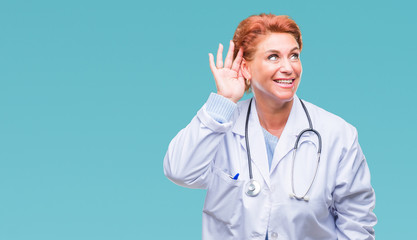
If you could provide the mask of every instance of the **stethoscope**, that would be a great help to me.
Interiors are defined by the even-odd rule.
[[[290,193],[290,197],[299,200],[309,201],[309,197],[307,195],[311,188],[313,184],[316,177],[320,159],[322,145],[321,136],[318,131],[314,130],[310,116],[306,107],[301,99],[299,99],[306,115],[309,123],[309,128],[303,130],[298,134],[294,145],[293,152],[292,162],[291,181],[292,192]],[[294,184],[294,164],[299,141],[302,135],[307,132],[312,132],[317,135],[319,144],[318,143],[317,159],[317,163],[315,171],[314,176],[305,194],[300,196],[295,193]],[[249,175],[250,179],[246,186],[246,194],[251,197],[254,197],[258,195],[261,189],[260,185],[257,181],[253,179],[251,159],[250,148],[249,144],[248,131],[248,126],[249,118],[251,110],[252,98],[250,101],[246,118],[245,129],[245,136],[247,153],[249,170]]]

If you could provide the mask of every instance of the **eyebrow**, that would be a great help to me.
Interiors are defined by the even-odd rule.
[[[276,53],[274,52],[280,53],[280,51],[273,49],[269,49],[271,50],[268,50],[264,53],[270,53],[271,52]],[[299,50],[299,47],[294,47],[294,48],[289,51],[291,52],[295,50]]]

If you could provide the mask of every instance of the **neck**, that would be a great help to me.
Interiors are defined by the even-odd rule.
[[[259,121],[262,127],[275,136],[280,137],[284,129],[290,114],[291,110],[294,100],[289,101],[285,102],[276,102],[264,101],[261,99],[256,98],[256,107],[258,115]]]

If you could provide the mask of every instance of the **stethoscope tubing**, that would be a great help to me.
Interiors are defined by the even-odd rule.
[[[311,188],[314,182],[317,175],[320,160],[322,145],[322,141],[320,133],[316,130],[313,127],[310,115],[303,101],[299,99],[308,120],[309,128],[303,130],[298,134],[294,145],[293,152],[291,176],[291,184],[292,192],[290,195],[293,199],[308,201],[309,199],[307,195]],[[304,195],[300,196],[295,194],[294,183],[294,167],[297,148],[298,150],[298,145],[302,135],[307,132],[313,132],[318,138],[318,140],[317,163],[314,175],[312,180],[307,190]],[[252,102],[253,98],[250,100],[247,114],[246,118],[245,129],[245,138],[247,154],[248,161],[249,175],[250,180],[247,185],[246,195],[254,197],[260,192],[260,187],[259,183],[255,180],[253,178],[250,149],[249,143],[248,130],[249,117],[250,115]]]
[[[253,98],[251,98],[250,101],[246,118],[245,129],[245,138],[247,153],[248,159],[249,173],[249,177],[251,181],[253,179],[251,159],[250,148],[249,144],[248,131],[249,116],[250,116],[252,102]]]

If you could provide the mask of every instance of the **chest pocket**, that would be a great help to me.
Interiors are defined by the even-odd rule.
[[[235,180],[231,179],[229,175],[217,168],[213,168],[213,174],[211,183],[207,191],[203,212],[204,212],[217,220],[227,224],[235,223],[234,219],[238,219],[241,214],[242,199],[243,189],[243,181],[239,180]]]

